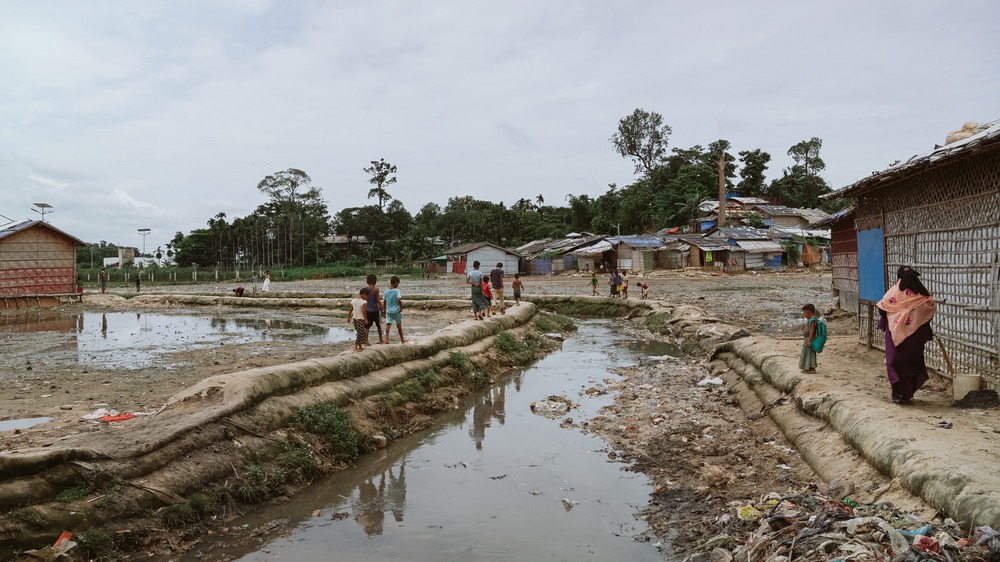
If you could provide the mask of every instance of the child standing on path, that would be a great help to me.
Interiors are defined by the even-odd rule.
[[[107,282],[108,278],[106,268],[102,267],[99,273],[99,282],[101,293],[104,294],[106,293]]]
[[[263,282],[261,288],[261,292],[270,292],[271,276],[270,271],[266,270],[264,274]]]
[[[597,294],[598,280],[596,275],[596,271],[592,274],[592,278],[590,282],[592,287],[592,296],[596,296]]]
[[[402,307],[403,309],[401,294],[398,288],[400,281],[399,276],[393,276],[390,280],[391,288],[384,293],[383,298],[383,307],[385,311],[386,317],[385,339],[388,344],[391,332],[391,325],[396,324],[401,344],[407,343],[403,335],[402,320]]]
[[[647,300],[649,295],[649,287],[648,283],[642,283],[641,286],[641,300]]]
[[[513,290],[513,294],[515,301],[515,306],[518,306],[520,301],[521,293],[523,289],[523,283],[520,279],[519,273],[514,273],[514,280],[512,284]]]
[[[803,348],[800,356],[799,367],[802,372],[810,374],[816,373],[817,359],[816,351],[813,348],[813,340],[816,338],[818,318],[816,316],[816,309],[814,305],[810,303],[803,306],[802,309],[803,316],[806,320],[803,335],[804,339]]]
[[[370,332],[370,326],[374,323],[377,328],[379,339],[379,344],[384,344],[385,342],[383,335],[381,318],[385,315],[384,303],[380,297],[380,292],[376,285],[377,281],[377,276],[372,274],[367,277],[368,299],[365,311],[368,324],[368,329],[366,333]]]
[[[627,276],[627,272],[623,272],[621,276],[621,295],[623,299],[628,298],[628,286],[629,284]]]
[[[360,289],[358,297],[352,299],[348,317],[348,323],[353,325],[356,331],[356,338],[353,352],[359,352],[363,351],[363,346],[367,341],[369,331],[365,313],[365,308],[368,302],[369,290],[366,286],[365,288]]]
[[[487,306],[485,310],[485,316],[489,317],[493,315],[494,309],[492,292],[491,285],[490,281],[484,278],[482,282],[482,291],[483,295],[487,302]]]

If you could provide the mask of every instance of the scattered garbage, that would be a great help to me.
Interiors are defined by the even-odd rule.
[[[713,377],[711,378],[706,378],[702,380],[697,383],[698,386],[707,386],[711,385],[716,386],[724,384],[724,380],[719,377]]]
[[[47,561],[72,560],[69,552],[78,544],[72,540],[73,534],[67,531],[63,531],[53,545],[39,549],[26,551],[23,553],[34,559]]]
[[[530,408],[533,413],[553,417],[560,417],[575,406],[572,401],[565,397],[559,396],[550,396],[545,400],[537,401],[531,403]]]
[[[570,500],[567,498],[562,498],[562,503],[566,512],[568,512],[576,505],[578,505],[578,502]]]
[[[702,543],[686,561],[691,562],[737,561],[756,562],[794,560],[800,562],[836,560],[892,560],[896,562],[970,562],[976,560],[1000,560],[1000,533],[988,526],[977,527],[970,540],[959,525],[951,519],[936,519],[929,523],[901,511],[888,502],[858,506],[848,500],[841,501],[820,493],[815,485],[809,484],[802,489],[783,495],[770,493],[753,502],[737,505],[735,518],[727,514],[720,516],[715,523],[723,532]]]
[[[137,414],[131,413],[125,413],[123,414],[119,414],[113,415],[109,414],[104,416],[99,417],[98,420],[102,422],[117,422],[124,421],[135,418]]]

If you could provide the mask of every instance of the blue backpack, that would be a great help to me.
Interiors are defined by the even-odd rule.
[[[827,327],[825,321],[821,318],[816,318],[816,332],[811,344],[812,350],[818,353],[822,352],[827,341]]]

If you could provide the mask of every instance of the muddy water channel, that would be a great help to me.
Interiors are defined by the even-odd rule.
[[[647,528],[634,514],[647,503],[651,489],[645,476],[628,471],[626,465],[609,459],[607,445],[600,439],[531,412],[530,403],[558,394],[581,404],[566,415],[579,425],[613,400],[609,395],[589,397],[584,390],[612,376],[610,369],[635,364],[643,352],[614,334],[609,321],[580,321],[579,331],[566,341],[562,349],[480,393],[465,408],[441,416],[429,430],[391,443],[387,448],[360,459],[355,467],[319,482],[284,503],[263,508],[250,517],[236,521],[231,529],[275,528],[252,552],[231,548],[232,534],[216,542],[205,542],[183,560],[345,560],[360,561],[557,560],[561,561],[662,560],[664,555],[652,543],[637,539]]]

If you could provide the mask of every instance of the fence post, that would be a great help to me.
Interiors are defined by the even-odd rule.
[[[215,271],[215,280],[218,281],[219,279],[219,272],[217,268]]]

